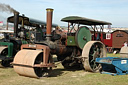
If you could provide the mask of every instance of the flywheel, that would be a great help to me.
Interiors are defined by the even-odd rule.
[[[96,58],[106,57],[106,51],[105,46],[102,42],[98,41],[89,41],[84,47],[82,53],[83,61],[83,65],[86,71],[95,72],[99,70],[101,66],[99,66],[101,65],[95,62]]]
[[[75,41],[77,45],[80,49],[83,49],[84,45],[89,41],[91,41],[91,33],[88,27],[84,26],[82,27],[80,27],[77,31],[75,35]]]

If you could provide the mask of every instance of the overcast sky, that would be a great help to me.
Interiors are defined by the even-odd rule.
[[[105,21],[110,22],[112,23],[112,27],[128,27],[128,0],[0,0],[0,3],[9,5],[16,10],[20,12],[20,14],[26,14],[24,15],[32,18],[37,19],[44,21],[46,21],[46,8],[52,8],[54,9],[53,18],[53,23],[55,23],[61,25],[65,25],[66,27],[67,23],[59,21],[63,18],[67,16],[72,16],[72,15],[84,17],[93,19]],[[6,17],[10,15],[6,13],[0,12],[0,16]],[[14,14],[9,14],[11,15],[13,15]]]

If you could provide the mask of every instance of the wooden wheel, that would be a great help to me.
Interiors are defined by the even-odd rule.
[[[96,63],[95,60],[97,58],[106,57],[106,51],[105,47],[103,43],[99,41],[89,41],[84,47],[82,53],[83,61],[83,65],[86,71],[96,72],[97,71],[100,69],[100,64]]]

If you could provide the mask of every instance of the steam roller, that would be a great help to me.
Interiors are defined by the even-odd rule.
[[[52,13],[53,9],[46,9],[48,13],[47,14],[47,30],[48,30],[46,35],[44,37],[40,35],[42,34],[40,33],[36,30],[32,31],[30,36],[30,40],[29,44],[22,44],[21,46],[21,50],[17,52],[17,53],[14,58],[12,63],[11,64],[13,65],[14,69],[14,71],[18,74],[22,76],[30,77],[39,78],[46,76],[49,76],[51,71],[53,67],[55,67],[54,63],[52,59],[51,52],[51,48],[54,47],[55,47],[53,43],[51,46],[51,34],[50,36],[51,32],[52,25],[51,23],[52,17]],[[41,28],[37,28],[40,29],[41,31]],[[44,38],[46,39],[43,39]]]
[[[52,62],[52,59],[49,53],[50,51],[49,47],[48,46],[40,45],[33,45],[37,47],[36,48],[32,47],[32,49],[29,44],[25,44],[27,45],[22,45],[22,50],[19,51],[16,55],[12,64],[13,64],[14,68],[14,71],[20,75],[22,76],[26,76],[31,77],[38,78],[46,76],[49,76],[50,71],[53,70],[50,68],[55,66],[54,65]],[[28,49],[25,48],[30,48]]]
[[[40,33],[36,31],[30,32],[34,35],[37,35],[32,38],[30,38],[33,42],[29,44],[25,44],[21,45],[21,50],[16,54],[12,63],[15,71],[17,73],[20,75],[30,77],[38,78],[49,75],[53,67],[56,67],[53,61],[52,55],[57,55],[57,59],[58,59],[65,69],[79,69],[83,68],[87,71],[96,72],[101,68],[100,64],[96,63],[96,58],[99,58],[106,57],[106,52],[105,45],[100,41],[94,40],[96,41],[91,41],[92,35],[88,27],[86,26],[81,26],[80,28],[80,24],[88,25],[90,26],[91,24],[93,28],[93,25],[95,25],[93,29],[97,29],[96,27],[97,23],[98,25],[102,25],[101,27],[103,27],[103,25],[109,24],[111,24],[110,23],[93,20],[85,18],[83,18],[75,16],[70,16],[62,19],[61,21],[64,21],[72,24],[68,24],[68,32],[66,33],[60,29],[58,29],[58,28],[52,31],[52,15],[53,9],[46,9],[47,11],[47,19],[46,34],[43,38],[45,39],[39,38],[42,37]],[[76,31],[75,26],[77,24],[78,24],[78,28]],[[97,39],[93,36],[94,38],[92,39]]]

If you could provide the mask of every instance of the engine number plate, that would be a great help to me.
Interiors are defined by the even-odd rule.
[[[29,47],[36,48],[36,45],[29,44]]]

